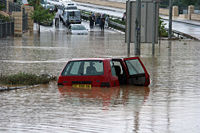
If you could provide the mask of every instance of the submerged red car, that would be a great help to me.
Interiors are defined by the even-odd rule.
[[[69,61],[64,68],[61,73],[58,80],[58,85],[70,86],[78,88],[82,88],[101,87],[111,87],[118,86],[124,84],[129,84],[139,86],[148,86],[150,83],[150,77],[145,67],[139,57],[132,57],[128,58],[94,58],[74,59]]]

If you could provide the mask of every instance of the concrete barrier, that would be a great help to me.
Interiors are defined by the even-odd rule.
[[[200,21],[200,14],[191,14],[191,20]]]
[[[14,35],[17,36],[22,36],[23,31],[22,28],[22,12],[12,12],[12,16],[14,19],[14,26],[15,24],[14,29]]]
[[[167,15],[168,17],[169,13],[169,9],[161,8],[159,8],[159,14],[162,15]]]
[[[188,20],[191,20],[191,16],[194,12],[194,7],[195,6],[192,5],[188,6]]]

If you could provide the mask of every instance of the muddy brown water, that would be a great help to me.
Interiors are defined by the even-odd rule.
[[[177,133],[181,132],[188,133],[199,133],[200,129],[200,78],[200,43],[196,41],[188,40],[175,41],[169,42],[165,40],[161,40],[160,44],[156,44],[155,55],[152,57],[151,44],[142,44],[141,49],[141,58],[147,69],[151,77],[151,83],[149,87],[122,86],[114,88],[92,88],[91,90],[83,89],[75,89],[63,87],[58,87],[54,81],[49,84],[36,87],[0,92],[0,132],[13,133],[20,132],[34,132],[45,133],[49,132],[86,133],[163,133]],[[46,73],[58,76],[67,61],[72,58],[93,57],[126,57],[127,53],[127,47],[124,41],[124,34],[110,30],[106,30],[102,32],[97,28],[89,31],[89,35],[84,36],[80,35],[67,35],[65,29],[43,28],[40,35],[35,32],[31,35],[25,35],[21,38],[6,38],[0,40],[0,74],[8,74],[22,72],[36,73],[39,74]],[[134,44],[131,44],[131,55],[134,56]]]

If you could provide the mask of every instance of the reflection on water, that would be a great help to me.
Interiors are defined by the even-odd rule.
[[[123,86],[115,88],[92,88],[91,90],[81,89],[76,89],[68,87],[58,87],[55,81],[48,85],[41,85],[37,87],[5,92],[0,92],[0,132],[42,132],[71,132],[86,133],[90,132],[129,133],[161,133],[177,132],[198,133],[200,130],[200,89],[199,91],[200,82],[199,78],[200,74],[200,46],[198,42],[187,40],[170,42],[162,40],[159,45],[155,45],[155,55],[152,57],[151,44],[141,44],[141,58],[145,65],[151,77],[151,83],[149,88],[130,86]],[[65,30],[48,31],[42,31],[40,35],[36,33],[32,36],[24,36],[21,38],[11,38],[1,39],[0,46],[0,74],[6,74],[21,72],[46,73],[58,75],[64,66],[67,60],[72,58],[89,57],[125,57],[127,48],[124,42],[124,34],[119,33],[107,30],[103,33],[95,29],[85,36],[67,35]],[[131,44],[131,55],[134,56],[134,44]]]

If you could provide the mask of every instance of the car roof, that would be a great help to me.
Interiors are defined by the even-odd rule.
[[[111,60],[111,58],[74,58],[68,61],[83,61],[88,60],[86,61],[90,60],[88,61],[92,60],[90,61],[102,60],[100,61],[107,60]]]
[[[85,27],[83,24],[69,24],[72,26],[84,26]]]

